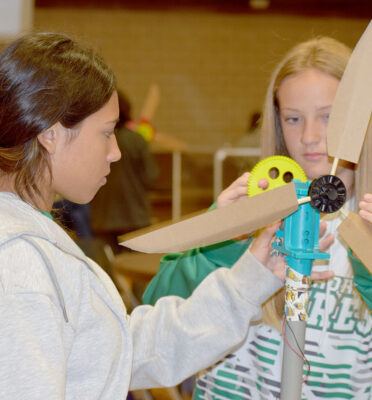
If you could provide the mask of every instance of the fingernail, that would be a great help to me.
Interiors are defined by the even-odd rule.
[[[367,217],[369,213],[363,210],[361,210],[360,209],[359,214],[362,218],[367,218]]]

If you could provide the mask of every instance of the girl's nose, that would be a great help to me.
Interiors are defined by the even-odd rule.
[[[318,124],[317,125],[315,121],[306,121],[302,134],[301,140],[303,144],[307,144],[306,145],[319,142],[321,139],[320,128]]]
[[[121,156],[121,152],[118,146],[117,140],[115,135],[114,134],[110,136],[110,148],[108,156],[108,161],[111,162],[115,162],[120,160]]]

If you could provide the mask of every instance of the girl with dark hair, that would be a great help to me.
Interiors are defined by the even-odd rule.
[[[111,164],[121,157],[114,133],[119,114],[118,100],[114,75],[98,55],[66,36],[52,33],[38,33],[23,37],[11,44],[0,56],[0,358],[0,396],[2,400],[79,399],[124,399],[129,389],[165,386],[172,386],[220,359],[243,342],[251,320],[259,317],[262,303],[283,285],[270,270],[275,266],[269,255],[271,238],[277,226],[268,228],[232,269],[221,269],[209,275],[187,301],[176,297],[163,298],[154,306],[139,306],[128,316],[122,301],[112,282],[102,269],[85,255],[58,224],[53,221],[50,213],[56,194],[76,203],[88,203],[106,181]]]

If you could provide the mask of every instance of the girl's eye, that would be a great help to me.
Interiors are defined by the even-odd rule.
[[[284,117],[284,121],[287,123],[292,124],[298,123],[300,121],[300,117],[290,116],[292,117]]]
[[[111,132],[105,132],[105,134],[104,132],[105,136],[109,137],[115,133],[114,131],[109,131]]]
[[[330,113],[329,115],[329,113],[322,115],[322,119],[326,122],[328,122],[329,118]]]

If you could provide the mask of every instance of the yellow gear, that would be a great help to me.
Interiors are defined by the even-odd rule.
[[[252,170],[247,185],[247,193],[249,197],[259,194],[263,192],[286,184],[295,179],[305,182],[307,181],[306,175],[301,166],[291,158],[284,156],[272,156],[264,159],[257,163]],[[268,187],[264,190],[261,189],[258,184],[261,179],[266,179],[268,182]]]

